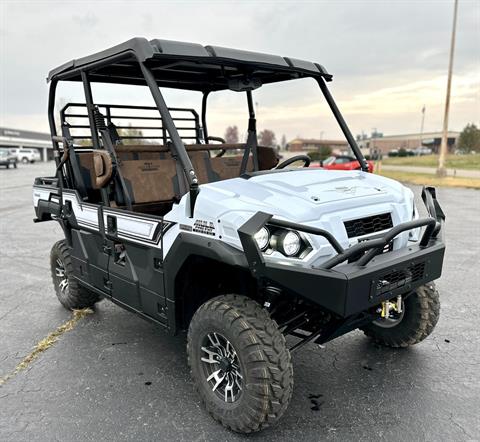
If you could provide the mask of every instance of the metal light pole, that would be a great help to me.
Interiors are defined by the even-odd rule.
[[[425,114],[426,108],[424,104],[422,110],[422,115],[420,131],[420,148],[423,148],[423,134],[424,128]]]
[[[454,11],[452,32],[450,49],[448,73],[446,97],[444,116],[442,137],[441,142],[438,163],[437,175],[441,177],[446,176],[447,172],[445,168],[445,159],[448,147],[448,123],[450,102],[451,84],[453,65],[455,43],[456,27],[458,4],[458,0],[454,0]]]

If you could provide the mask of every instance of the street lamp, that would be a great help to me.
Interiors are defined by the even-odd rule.
[[[451,87],[454,53],[455,44],[456,24],[457,18],[458,0],[454,0],[454,9],[453,24],[450,49],[448,73],[447,84],[446,98],[444,116],[442,137],[441,142],[438,163],[437,176],[442,177],[446,176],[447,172],[445,168],[445,159],[447,151],[448,137],[448,124],[450,101]]]

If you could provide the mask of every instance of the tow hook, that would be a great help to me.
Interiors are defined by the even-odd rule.
[[[380,308],[376,311],[380,313],[381,318],[388,319],[389,319],[392,312],[392,311],[398,313],[396,314],[401,314],[402,312],[402,296],[398,295],[395,301],[388,300],[381,303],[381,310]]]

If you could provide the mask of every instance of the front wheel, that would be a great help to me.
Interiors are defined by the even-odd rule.
[[[233,295],[215,297],[203,304],[196,312],[190,324],[187,345],[188,360],[195,386],[208,412],[218,421],[235,432],[248,433],[261,430],[273,424],[283,415],[290,401],[293,389],[293,371],[290,353],[286,346],[285,338],[278,329],[277,324],[259,304],[245,296]]]
[[[100,296],[80,285],[77,280],[73,277],[73,267],[70,255],[70,250],[65,241],[61,240],[54,244],[51,250],[50,258],[52,278],[56,294],[61,304],[67,309],[71,310],[91,307],[101,299]]]
[[[397,348],[402,347],[407,347],[418,343],[422,341],[432,333],[438,321],[440,314],[440,306],[439,295],[433,282],[431,282],[418,288],[403,300],[402,314],[395,314],[393,318],[385,319],[379,319],[362,328],[365,334],[373,339],[377,343],[385,346]]]

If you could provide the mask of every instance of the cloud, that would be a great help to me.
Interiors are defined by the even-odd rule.
[[[129,1],[39,1],[32,2],[2,2],[1,12],[5,19],[1,22],[0,121],[16,127],[47,130],[46,107],[48,90],[45,80],[48,70],[69,60],[106,48],[135,36],[183,40],[278,54],[320,62],[334,74],[335,81],[330,85],[354,132],[375,127],[386,133],[418,130],[418,109],[427,104],[426,131],[440,129],[445,97],[445,78],[452,17],[452,2],[438,1],[379,2],[375,1],[270,2],[194,1],[173,2]],[[280,89],[263,88],[256,93],[259,109],[259,125],[293,137],[297,135],[317,136],[321,131],[339,137],[340,132],[325,106],[319,105],[320,93],[315,86],[307,82],[299,86],[282,85]],[[459,130],[469,121],[479,121],[478,71],[480,64],[480,1],[461,0],[459,7],[457,43],[455,55],[451,127]],[[211,124],[217,134],[222,134],[226,124],[236,123],[245,126],[244,112],[232,101],[219,102],[212,99]],[[145,94],[108,92],[107,98],[138,104],[152,102]],[[187,103],[182,94],[168,94],[170,104]]]
[[[81,26],[79,27],[85,28],[89,28],[89,29],[93,28],[98,24],[99,20],[97,16],[91,11],[88,11],[87,13],[80,15],[73,15],[72,17],[72,21],[77,24]]]

